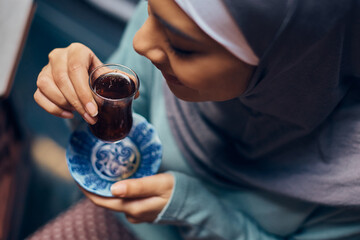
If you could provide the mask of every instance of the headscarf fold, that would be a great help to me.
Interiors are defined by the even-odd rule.
[[[164,86],[169,121],[175,138],[186,158],[196,172],[206,179],[227,187],[254,187],[308,201],[331,205],[360,205],[360,60],[360,5],[358,0],[223,0],[244,37],[259,61],[248,88],[244,94],[232,100],[220,102],[186,102],[178,99]],[[175,0],[186,13],[185,4],[185,0]],[[207,1],[201,1],[205,6]]]
[[[229,12],[224,2],[220,0],[207,0],[206,5],[201,1],[183,0],[177,2],[181,7],[197,24],[204,32],[224,47],[239,59],[251,65],[258,65],[259,59],[252,50],[237,24]]]

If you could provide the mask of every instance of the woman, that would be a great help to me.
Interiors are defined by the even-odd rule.
[[[141,80],[141,95],[134,103],[134,110],[147,118],[156,128],[164,145],[162,173],[141,179],[130,179],[115,183],[112,188],[113,198],[103,198],[84,191],[85,195],[95,204],[124,214],[129,222],[123,221],[140,239],[356,239],[360,237],[359,138],[356,126],[360,119],[358,91],[359,69],[359,1],[270,1],[260,0],[226,1],[150,0],[146,3],[142,3],[129,26],[119,49],[109,61],[126,65],[138,72]],[[74,109],[90,124],[96,123],[97,108],[87,83],[88,73],[102,62],[86,47],[77,43],[63,49],[53,50],[49,56],[49,63],[39,75],[34,97],[38,104],[51,114],[65,118],[72,118]],[[135,51],[138,55],[129,47],[132,40]]]

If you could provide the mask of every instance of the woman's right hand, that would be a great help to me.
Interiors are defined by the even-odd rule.
[[[92,96],[88,81],[89,75],[92,69],[102,64],[102,63],[90,49],[84,45],[79,43],[74,43],[65,48],[54,49],[49,55],[49,62],[38,75],[37,84],[37,89],[34,94],[34,98],[37,103],[48,112],[56,116],[64,118],[72,118],[74,110],[78,112],[88,123],[93,124],[96,122],[96,116],[98,112],[97,105]]]

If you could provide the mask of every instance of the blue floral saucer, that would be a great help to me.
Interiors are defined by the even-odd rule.
[[[105,143],[93,136],[87,124],[81,124],[72,134],[66,152],[66,157],[69,170],[72,176],[78,184],[86,190],[95,194],[107,197],[112,197],[110,189],[111,185],[118,181],[129,178],[139,178],[152,175],[156,173],[160,166],[162,155],[162,146],[159,138],[153,126],[143,117],[134,113],[133,116],[133,126],[128,136],[124,139],[116,143]]]

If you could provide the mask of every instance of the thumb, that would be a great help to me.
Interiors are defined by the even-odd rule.
[[[117,182],[112,185],[111,191],[114,196],[126,198],[136,198],[145,197],[158,196],[166,194],[170,192],[171,193],[174,183],[174,179],[172,175],[167,173],[145,177],[136,179],[128,179]]]

